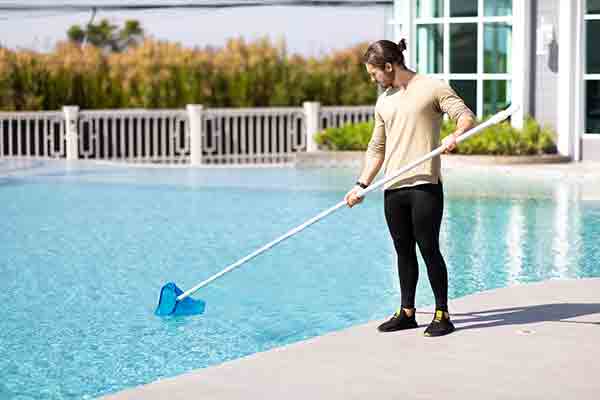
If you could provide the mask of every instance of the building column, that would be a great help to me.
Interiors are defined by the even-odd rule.
[[[583,6],[584,0],[559,0],[559,31],[558,46],[559,50],[558,59],[559,74],[558,83],[557,116],[557,145],[559,153],[570,157],[574,160],[580,160],[580,146],[583,127],[581,123],[582,86],[583,77],[582,72],[584,55],[582,50],[583,30]]]
[[[522,128],[525,117],[531,113],[530,102],[532,86],[531,81],[531,70],[532,50],[532,26],[533,22],[531,1],[517,1],[513,3],[513,29],[512,52],[512,88],[511,99],[512,103],[520,105],[520,109],[511,117],[512,125],[516,128]]]
[[[576,136],[576,145],[574,151],[574,160],[579,161],[583,160],[582,147],[584,142],[582,138],[585,131],[585,85],[584,76],[586,68],[586,51],[585,22],[584,18],[585,12],[585,0],[576,0],[574,5],[576,8],[576,43],[577,45],[575,77],[575,102],[574,107],[575,111],[574,122],[574,133]]]

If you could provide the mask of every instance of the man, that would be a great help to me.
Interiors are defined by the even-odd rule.
[[[379,97],[375,107],[374,130],[366,152],[364,166],[355,187],[346,194],[345,200],[350,208],[361,202],[358,192],[369,185],[383,166],[386,175],[434,150],[439,144],[442,118],[444,113],[457,122],[457,130],[445,139],[443,144],[448,152],[455,148],[457,138],[474,125],[474,114],[445,82],[416,73],[406,67],[403,54],[407,44],[404,39],[398,44],[383,39],[370,45],[364,57],[365,66],[372,80],[385,90]],[[418,166],[384,187],[384,206],[386,219],[398,258],[398,269],[401,293],[401,306],[391,318],[378,327],[381,332],[388,332],[414,328],[418,326],[415,317],[415,295],[418,277],[417,245],[426,264],[429,280],[435,296],[436,310],[433,320],[425,330],[425,336],[441,336],[452,332],[454,328],[449,316],[447,301],[448,280],[445,262],[439,248],[439,234],[443,211],[443,190],[440,171],[440,156]]]

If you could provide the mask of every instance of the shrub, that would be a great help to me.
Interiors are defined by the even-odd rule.
[[[321,146],[326,149],[336,151],[348,151],[365,150],[372,134],[373,126],[373,122],[362,122],[364,123],[351,124],[336,128],[330,128],[318,133],[315,138],[315,141]]]
[[[66,105],[79,105],[82,109],[143,107],[152,108],[182,108],[191,103],[202,104],[207,107],[245,107],[300,106],[303,101],[319,101],[323,105],[357,105],[374,103],[378,92],[366,75],[362,61],[367,44],[361,44],[317,58],[288,55],[283,41],[273,44],[266,38],[246,42],[243,38],[232,39],[222,48],[185,48],[178,44],[148,39],[119,53],[107,52],[90,45],[84,47],[68,42],[59,43],[53,52],[47,54],[24,50],[14,51],[0,48],[0,110],[54,110]]]
[[[495,125],[459,144],[454,152],[458,154],[499,155],[527,155],[556,153],[555,134],[552,130],[546,127],[541,127],[533,118],[529,117],[525,121],[523,129],[515,129],[507,122]],[[373,122],[364,122],[366,123],[351,124],[338,128],[330,128],[318,133],[315,138],[320,147],[324,149],[337,151],[350,150],[366,150],[373,127]],[[440,135],[442,139],[456,130],[455,122],[449,120],[443,122]]]

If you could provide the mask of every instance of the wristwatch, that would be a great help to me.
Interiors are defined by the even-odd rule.
[[[362,188],[362,189],[366,189],[368,186],[368,185],[363,183],[359,181],[357,181],[356,184],[358,186]]]

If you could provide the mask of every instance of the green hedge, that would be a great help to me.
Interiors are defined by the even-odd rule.
[[[483,155],[525,155],[548,154],[556,153],[555,134],[550,128],[540,126],[533,118],[527,118],[522,129],[515,129],[507,122],[495,125],[459,144],[454,152],[458,154]],[[373,122],[353,124],[338,128],[330,128],[318,133],[315,138],[316,141],[322,149],[336,151],[365,150],[370,139],[373,127]],[[442,126],[441,135],[442,139],[455,130],[456,124],[451,121],[445,121]]]
[[[241,38],[229,40],[223,48],[187,48],[175,43],[162,42],[148,39],[139,45],[122,52],[108,52],[90,45],[82,47],[72,43],[60,43],[50,54],[24,50],[14,51],[0,47],[0,110],[54,110],[66,105],[79,105],[82,109],[125,108],[183,108],[187,104],[202,104],[207,107],[248,107],[301,106],[304,101],[317,101],[324,105],[357,105],[374,103],[377,96],[376,87],[369,80],[362,63],[362,57],[367,47],[366,42],[319,57],[306,57],[288,53],[284,42],[274,43],[265,38],[248,42]]]

